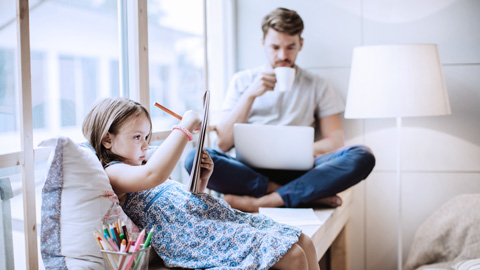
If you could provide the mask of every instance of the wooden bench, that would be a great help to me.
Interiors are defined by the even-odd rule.
[[[347,225],[350,215],[350,208],[353,198],[353,192],[351,188],[338,194],[343,200],[342,206],[335,208],[332,214],[318,230],[312,235],[312,240],[315,246],[317,254],[317,258],[320,258],[320,268],[323,270],[327,269],[338,270],[349,270],[347,258]],[[315,209],[315,212],[319,217],[324,209]]]
[[[315,214],[321,219],[325,221],[322,226],[315,231],[311,237],[316,249],[317,257],[319,260],[320,269],[325,270],[331,269],[336,270],[348,270],[347,255],[347,244],[346,227],[350,214],[350,207],[353,198],[352,189],[349,189],[339,194],[343,201],[342,206],[338,207],[334,209],[330,208],[324,208],[314,209]],[[170,269],[163,266],[151,265],[149,269],[154,270],[163,270]],[[332,212],[326,219],[325,214]]]

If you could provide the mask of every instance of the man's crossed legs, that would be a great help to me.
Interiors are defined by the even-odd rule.
[[[336,194],[356,184],[367,177],[373,169],[375,162],[375,158],[369,148],[364,146],[350,146],[315,158],[314,167],[309,171],[278,170],[251,168],[232,157],[220,151],[213,149],[207,149],[214,163],[214,170],[207,187],[225,195],[223,198],[234,208],[249,212],[257,212],[259,207],[296,207],[326,205],[335,207],[341,205],[342,201]],[[185,161],[185,167],[189,173],[192,167],[195,152],[193,149],[188,155]]]

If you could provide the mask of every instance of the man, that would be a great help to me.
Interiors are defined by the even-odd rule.
[[[344,138],[339,114],[344,110],[344,103],[325,80],[295,65],[296,56],[302,48],[304,40],[301,36],[303,29],[303,21],[295,11],[282,8],[277,8],[265,17],[262,22],[263,38],[262,42],[268,61],[268,65],[236,73],[225,97],[223,119],[217,124],[218,146],[222,151],[208,149],[215,166],[208,188],[226,194],[223,198],[233,207],[243,211],[254,212],[260,207],[296,207],[304,205],[326,204],[334,207],[341,205],[342,201],[336,194],[356,184],[367,177],[375,165],[375,158],[368,148],[363,146],[344,147]],[[224,153],[234,146],[233,131],[233,123],[248,123],[278,125],[311,126],[316,128],[317,139],[314,144],[315,167],[308,171],[271,170],[251,168]],[[295,82],[291,91],[280,93],[272,93],[276,82],[274,68],[283,66],[296,68]],[[194,155],[193,150],[186,159],[185,166],[190,173]]]

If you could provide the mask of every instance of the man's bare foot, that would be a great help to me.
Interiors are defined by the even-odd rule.
[[[336,196],[332,196],[319,199],[309,202],[305,204],[299,205],[299,207],[338,207],[342,205],[342,200],[339,196],[335,195]]]
[[[272,181],[268,181],[268,184],[266,194],[269,194],[276,191],[277,190],[283,186]]]
[[[253,197],[249,196],[242,196],[229,194],[225,194],[222,198],[223,199],[233,208],[246,212],[257,212],[259,211],[258,198]]]
[[[277,207],[284,206],[284,202],[280,195],[276,191],[269,194],[259,198],[254,197],[250,196],[241,196],[237,195],[227,194],[222,197],[225,201],[231,205],[231,207],[245,212],[258,212],[260,207]]]

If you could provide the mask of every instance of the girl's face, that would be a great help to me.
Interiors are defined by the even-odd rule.
[[[124,162],[131,165],[142,165],[142,162],[145,160],[148,147],[148,138],[151,126],[147,117],[143,112],[140,115],[132,116],[124,122],[117,135],[109,134],[106,136],[110,136],[111,140],[110,148],[113,153],[124,158]]]

